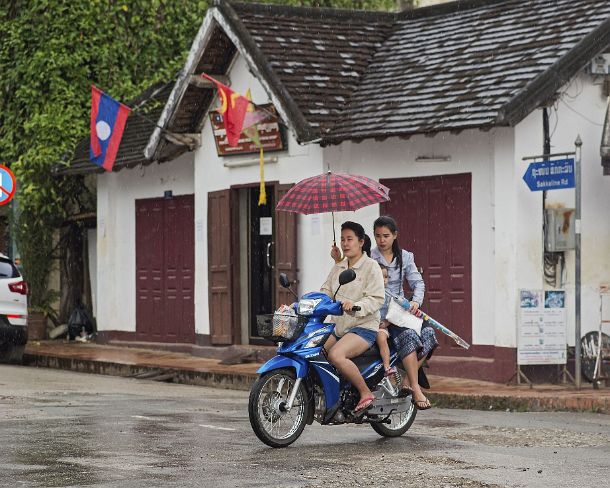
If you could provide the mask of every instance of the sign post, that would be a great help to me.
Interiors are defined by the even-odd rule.
[[[582,141],[579,134],[575,140],[576,152],[575,179],[576,180],[575,199],[575,385],[578,390],[581,386],[581,155]]]

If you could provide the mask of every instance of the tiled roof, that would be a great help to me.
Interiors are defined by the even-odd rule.
[[[283,85],[290,94],[311,127],[324,132],[335,126],[345,107],[348,100],[356,88],[373,55],[391,32],[391,27],[396,18],[395,14],[387,13],[324,9],[311,9],[245,4],[235,4],[234,9],[243,24],[258,46]]]
[[[192,83],[191,76],[204,72],[226,76],[237,52],[245,57],[253,73],[262,83],[286,124],[291,127],[300,142],[317,142],[323,145],[367,138],[381,138],[478,127],[486,129],[496,125],[514,125],[550,98],[597,54],[610,46],[610,1],[590,0],[464,0],[406,11],[400,14],[249,4],[234,4],[225,0],[215,0],[215,7],[210,9],[194,42],[185,65],[172,89],[158,123],[165,129],[176,134],[195,134],[201,131],[214,95],[214,89]],[[171,159],[188,149],[173,144],[150,126],[130,133],[128,127],[119,151],[118,167]],[[76,163],[84,164],[86,152],[81,151]]]
[[[610,25],[610,2],[595,0],[515,0],[500,2],[481,2],[480,6],[447,13],[447,5],[405,15],[397,22],[391,35],[377,52],[352,97],[340,121],[330,132],[335,141],[347,138],[376,137],[500,125],[512,125],[536,108],[521,100],[526,106],[511,110],[511,102],[524,92],[540,77],[549,76],[549,84],[559,87],[575,74],[572,70],[563,71],[558,63],[588,35],[605,22],[605,38],[589,39],[590,49],[584,47],[575,62],[582,66],[598,51],[607,47]]]

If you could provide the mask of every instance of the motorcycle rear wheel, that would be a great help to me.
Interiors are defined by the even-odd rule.
[[[284,410],[296,381],[294,372],[289,369],[280,369],[262,374],[255,382],[250,393],[248,409],[250,422],[254,432],[261,441],[270,446],[276,448],[286,447],[296,441],[303,431],[309,416],[310,406],[306,389],[303,383],[300,384],[290,411]]]
[[[402,435],[409,430],[415,419],[417,412],[415,406],[412,402],[409,409],[405,412],[393,414],[389,417],[390,423],[370,423],[371,426],[376,433],[384,437],[397,437]]]

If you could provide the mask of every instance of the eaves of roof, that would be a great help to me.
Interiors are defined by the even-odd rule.
[[[528,83],[526,87],[522,90],[499,110],[499,114],[496,120],[496,125],[515,125],[526,117],[531,111],[552,98],[556,91],[565,84],[590,62],[596,55],[607,49],[610,44],[610,16],[595,29],[586,35],[569,51],[545,71]]]

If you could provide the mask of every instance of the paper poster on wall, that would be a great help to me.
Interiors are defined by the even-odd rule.
[[[316,236],[316,235],[320,235],[321,229],[321,223],[320,214],[314,214],[310,216],[311,228],[311,235]]]
[[[517,361],[519,365],[565,364],[567,360],[567,353],[565,294],[565,290],[534,290],[524,289],[519,292],[519,322],[518,355]]]
[[[196,242],[203,242],[205,237],[204,226],[203,220],[198,218],[195,222],[195,226]]]
[[[260,220],[260,224],[259,235],[272,235],[273,231],[272,224],[272,217],[261,217]]]

